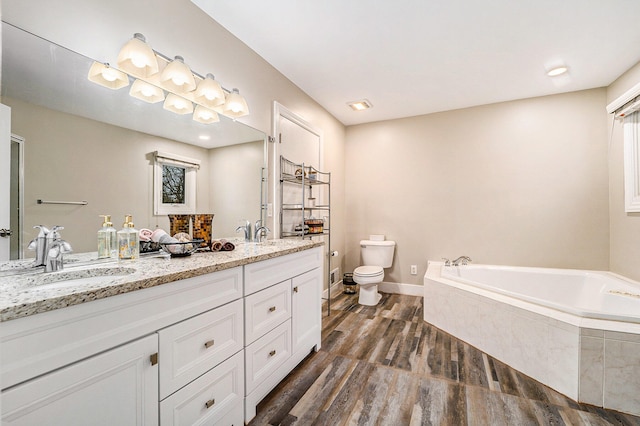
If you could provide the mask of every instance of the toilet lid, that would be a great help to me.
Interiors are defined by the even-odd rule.
[[[354,272],[354,274],[356,274],[360,276],[371,276],[378,275],[382,273],[383,273],[383,268],[379,266],[361,266],[357,268],[356,268]]]

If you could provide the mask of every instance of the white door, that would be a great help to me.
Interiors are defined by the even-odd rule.
[[[5,261],[9,260],[10,252],[10,237],[2,230],[10,230],[10,174],[11,152],[11,110],[7,105],[0,104],[0,261]]]

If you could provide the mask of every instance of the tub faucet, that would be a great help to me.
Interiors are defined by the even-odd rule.
[[[249,220],[245,220],[245,224],[237,227],[236,229],[236,233],[242,231],[244,232],[244,236],[245,242],[250,242],[251,240],[251,223]]]
[[[463,266],[466,265],[473,260],[467,256],[460,256],[459,258],[455,259],[452,263],[453,266],[459,266],[461,263]]]
[[[70,244],[62,239],[58,231],[65,229],[60,226],[54,226],[46,237],[46,250],[44,262],[45,272],[51,272],[58,271],[63,269],[63,254],[72,252],[72,248]]]
[[[451,266],[451,261],[447,258],[442,258],[442,259],[444,262],[444,266],[447,267]]]

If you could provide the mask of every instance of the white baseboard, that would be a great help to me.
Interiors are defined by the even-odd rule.
[[[338,293],[342,292],[342,280],[340,280],[332,285],[331,288],[331,294],[334,295],[338,294]],[[323,290],[322,298],[327,299],[328,297],[328,292],[325,288],[325,290]]]
[[[378,285],[378,289],[383,292],[388,293],[417,296],[424,296],[424,286],[420,285],[400,283],[383,282]]]
[[[424,286],[420,285],[399,283],[387,282],[383,282],[378,285],[379,292],[380,291],[387,293],[399,294],[417,296],[424,296]],[[335,283],[331,286],[331,294],[335,295],[339,293],[343,290],[342,281],[341,279],[339,282]],[[327,299],[327,290],[323,290],[323,298]]]

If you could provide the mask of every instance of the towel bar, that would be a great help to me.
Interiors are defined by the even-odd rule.
[[[76,205],[86,205],[89,203],[86,201],[47,201],[39,199],[38,198],[37,203],[38,204],[55,204]]]

